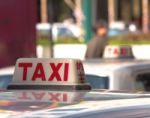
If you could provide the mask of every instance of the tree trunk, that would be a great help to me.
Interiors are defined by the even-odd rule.
[[[146,33],[148,32],[149,19],[148,12],[148,0],[142,0],[142,22],[143,32]]]

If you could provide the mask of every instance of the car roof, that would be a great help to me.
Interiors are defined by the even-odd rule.
[[[13,75],[14,73],[15,66],[8,66],[10,67],[5,67],[0,69],[0,75]]]
[[[53,91],[35,91],[30,90],[32,91],[1,91],[0,94],[0,114],[4,115],[6,114],[11,117],[13,116],[30,117],[34,116],[35,117],[46,117],[46,115],[49,117],[69,117],[70,115],[75,117],[76,115],[79,116],[79,114],[86,115],[86,113],[97,111],[103,111],[103,110],[107,111],[114,108],[119,108],[132,106],[141,105],[150,105],[150,101],[149,100],[150,94],[143,94],[135,93],[137,94],[129,93],[114,92],[104,91]],[[69,102],[60,102],[56,100],[61,98],[60,94],[61,95],[64,95],[65,93],[68,94],[68,98],[70,97],[72,100]],[[44,95],[46,94],[49,95],[53,95],[54,99],[55,97],[55,101],[51,101],[52,97],[48,96],[45,97]],[[48,97],[49,101],[46,101],[46,97]],[[44,96],[44,98],[45,99],[41,100],[40,99]],[[39,101],[34,100],[35,98]],[[74,96],[72,96],[73,94],[74,92]]]
[[[91,68],[92,70],[93,68],[98,69],[99,73],[101,71],[116,71],[127,68],[129,69],[130,68],[139,69],[136,67],[150,68],[150,60],[145,60],[129,59],[88,59],[90,60],[85,60],[83,63],[85,71],[86,74],[86,71],[89,71],[87,70]]]

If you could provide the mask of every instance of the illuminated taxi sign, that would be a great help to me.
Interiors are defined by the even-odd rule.
[[[53,59],[31,58],[27,58],[23,59],[18,59],[16,64],[12,84],[8,86],[8,89],[60,89],[61,85],[64,89],[65,84],[66,86],[66,88],[83,89],[90,89],[90,87],[89,85],[85,83],[85,78],[83,66],[81,61],[80,60],[64,59]]]
[[[132,51],[130,46],[106,46],[106,47],[104,51],[104,58],[133,58],[133,56]]]

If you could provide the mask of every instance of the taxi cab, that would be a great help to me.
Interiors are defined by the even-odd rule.
[[[131,48],[128,46],[107,46],[105,50],[104,57],[104,59],[96,59],[86,60],[83,62],[86,75],[87,81],[91,84],[92,88],[97,89],[104,89],[115,90],[134,91],[150,91],[150,66],[150,60],[143,60],[135,59],[132,54]]]
[[[89,60],[85,62],[84,63],[85,70],[87,81],[92,84],[92,88],[99,89],[119,90],[132,91],[150,91],[150,87],[149,89],[150,83],[150,61],[148,60],[129,60],[131,59],[123,60],[100,60],[96,59],[98,60]]]
[[[25,59],[19,59],[16,64],[12,82],[8,85],[6,89],[0,90],[0,117],[3,118],[48,118],[104,118],[109,117],[113,118],[120,117],[124,118],[143,117],[150,117],[149,109],[150,111],[150,93],[136,93],[116,91],[96,90],[91,90],[91,85],[88,83],[86,81],[83,65],[80,60],[64,59],[45,59],[27,58]]]

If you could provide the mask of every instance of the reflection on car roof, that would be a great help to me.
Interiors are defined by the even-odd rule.
[[[77,100],[78,98],[78,102],[68,103],[64,103],[57,101],[50,102],[46,101],[43,98],[43,101],[33,101],[33,96],[28,95],[28,93],[25,94],[27,100],[28,98],[28,101],[23,101],[25,100],[20,101],[16,99],[18,94],[21,92],[22,94],[24,91],[16,91],[15,96],[16,94],[16,98],[12,98],[12,96],[13,92],[9,91],[10,92],[1,92],[0,95],[0,104],[1,102],[0,109],[0,113],[7,114],[10,116],[14,115],[24,117],[29,117],[34,116],[39,117],[43,117],[47,115],[50,117],[50,116],[61,117],[71,115],[77,115],[88,113],[94,113],[96,110],[98,114],[100,111],[112,109],[126,107],[141,105],[149,105],[150,103],[149,99],[150,95],[148,94],[143,94],[123,93],[113,93],[105,91],[103,92],[93,91],[89,92],[87,91],[83,91],[85,92],[81,98],[79,96],[72,96],[72,99]],[[35,93],[40,91],[25,91],[31,93],[36,92],[32,95],[37,98],[40,99],[43,94],[35,94]],[[58,92],[54,90],[53,96],[53,98],[55,94],[55,100],[59,99]],[[66,93],[69,91],[60,91],[60,93]],[[68,94],[68,98],[70,96],[71,92]],[[76,91],[76,95],[78,94],[78,91]],[[42,91],[45,92],[51,92],[49,91]],[[10,95],[11,99],[8,99]],[[81,90],[79,93],[80,94]]]

